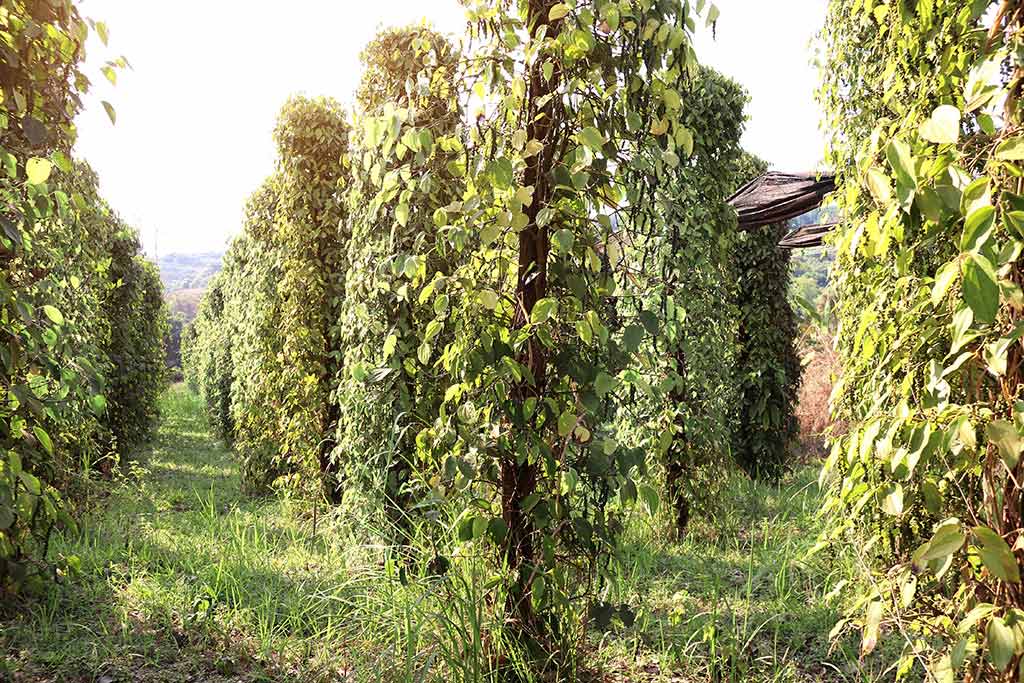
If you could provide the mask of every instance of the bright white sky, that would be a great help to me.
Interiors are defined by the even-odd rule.
[[[359,78],[358,54],[380,26],[410,24],[427,17],[442,32],[461,33],[464,23],[458,0],[288,0],[179,0],[171,4],[137,0],[81,0],[83,14],[107,22],[111,35],[109,48],[91,45],[89,73],[95,86],[79,119],[78,152],[99,172],[102,193],[122,216],[141,230],[147,254],[220,250],[239,228],[245,198],[272,172],[275,153],[271,134],[277,112],[289,94],[329,95],[349,103]],[[823,147],[813,95],[816,84],[809,42],[824,20],[824,0],[786,0],[786,12],[779,12],[780,4],[748,0],[716,0],[722,12],[715,41],[708,30],[697,38],[700,59],[744,84],[752,96],[745,146],[780,169],[802,171],[817,167]],[[124,54],[133,68],[121,72],[114,88],[98,72],[105,59]],[[99,101],[110,100],[117,111],[117,125],[112,127]]]

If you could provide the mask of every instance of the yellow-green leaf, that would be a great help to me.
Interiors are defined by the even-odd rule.
[[[563,3],[559,3],[552,6],[548,16],[549,22],[557,21],[565,17],[569,12],[569,7]]]
[[[1000,617],[991,617],[986,631],[988,655],[989,660],[996,669],[1001,672],[1007,668],[1015,653],[1015,639],[1013,631]]]
[[[930,118],[920,125],[919,133],[924,139],[937,144],[948,144],[955,143],[959,140],[961,114],[958,108],[950,105],[941,105],[934,110]]]
[[[1024,137],[1014,137],[1001,142],[994,152],[997,159],[1008,161],[1017,161],[1024,160]]]
[[[1024,442],[1016,426],[1011,422],[1004,420],[995,420],[988,425],[987,430],[988,440],[997,446],[1001,458],[1009,469],[1013,469],[1018,462],[1021,452],[1024,447]]]
[[[992,575],[1003,581],[1013,583],[1020,583],[1020,571],[1015,558],[1009,546],[1001,536],[988,527],[980,526],[973,529],[974,536],[980,545],[979,554],[983,563]]]
[[[868,187],[872,195],[879,204],[887,205],[891,202],[892,196],[892,191],[890,179],[878,167],[873,167],[867,170],[867,181]]]
[[[32,185],[38,185],[46,182],[52,171],[52,165],[49,160],[36,157],[32,157],[26,163],[26,172],[28,183]]]
[[[43,305],[43,313],[54,323],[60,325],[64,324],[64,318],[61,312],[55,306],[49,305]]]

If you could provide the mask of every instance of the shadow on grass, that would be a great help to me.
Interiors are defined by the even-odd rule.
[[[865,675],[867,667],[879,672],[887,666],[883,656],[866,663],[858,662],[858,643],[854,637],[831,643],[827,636],[841,616],[841,606],[828,592],[852,572],[834,557],[807,555],[821,531],[822,520],[817,516],[822,496],[813,480],[816,472],[808,467],[777,486],[757,484],[736,476],[726,487],[718,516],[696,520],[680,542],[667,542],[670,532],[664,519],[637,520],[626,535],[623,553],[626,561],[619,580],[620,599],[638,607],[639,618],[632,628],[621,627],[610,641],[612,665],[630,680],[658,680],[670,674],[686,681],[849,681],[878,680]]]

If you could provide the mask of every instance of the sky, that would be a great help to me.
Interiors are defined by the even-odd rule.
[[[329,95],[349,104],[359,79],[359,52],[380,27],[430,21],[440,32],[461,34],[465,22],[457,0],[288,0],[180,0],[170,3],[147,0],[81,0],[82,14],[106,22],[111,33],[108,47],[92,40],[86,70],[95,84],[78,119],[77,153],[98,171],[103,195],[125,219],[140,229],[147,255],[219,251],[240,228],[245,200],[273,170],[275,153],[272,132],[278,110],[290,94]],[[752,97],[744,146],[781,170],[806,171],[818,167],[823,147],[814,95],[817,80],[808,43],[824,20],[824,0],[785,0],[787,12],[779,12],[780,4],[747,0],[716,0],[721,13],[715,38],[705,29],[697,37],[698,58],[742,83]],[[114,87],[98,71],[107,59],[125,55],[132,68],[120,71]],[[118,120],[112,125],[100,102],[111,102]]]

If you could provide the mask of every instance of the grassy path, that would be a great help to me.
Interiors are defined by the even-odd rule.
[[[197,399],[181,387],[173,388],[163,402],[164,420],[151,453],[84,521],[80,538],[57,538],[53,552],[80,557],[82,576],[23,608],[21,616],[4,624],[3,641],[9,665],[30,680],[134,681],[239,680],[284,679],[299,673],[298,662],[308,674],[338,656],[329,649],[339,644],[330,617],[339,615],[337,601],[350,589],[351,577],[342,573],[346,565],[330,546],[310,542],[302,517],[286,500],[252,500],[241,495],[237,471],[228,451],[210,437]]]
[[[87,513],[81,536],[56,538],[54,553],[79,556],[82,575],[15,609],[0,621],[0,681],[176,682],[261,681],[474,681],[471,664],[452,664],[469,650],[475,602],[472,586],[460,593],[456,580],[404,586],[394,572],[387,548],[368,545],[349,520],[321,518],[315,539],[309,509],[285,498],[251,499],[240,494],[237,470],[229,452],[210,437],[198,400],[177,386],[163,399],[164,420],[150,454]],[[777,488],[756,485],[738,477],[728,487],[720,516],[698,521],[683,543],[668,542],[648,518],[636,518],[626,537],[628,554],[615,597],[638,607],[637,623],[591,638],[591,665],[608,681],[881,681],[882,659],[858,663],[855,637],[832,647],[826,637],[839,616],[835,587],[853,571],[836,557],[803,558],[817,534],[819,496],[810,469]]]

